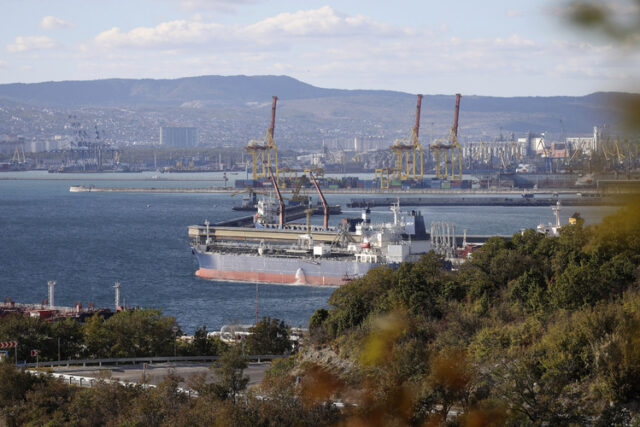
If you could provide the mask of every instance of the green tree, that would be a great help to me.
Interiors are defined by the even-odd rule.
[[[378,267],[371,270],[363,277],[348,283],[336,289],[329,299],[329,303],[333,308],[326,322],[328,337],[334,337],[346,330],[359,326],[371,313],[382,313],[391,308],[387,299],[387,295],[397,281],[396,271],[387,267]]]
[[[172,354],[174,333],[172,329],[175,325],[175,318],[161,315],[160,310],[152,309],[141,309],[137,310],[119,312],[105,321],[96,314],[84,325],[84,338],[89,354],[96,357],[122,357],[157,356]]]
[[[249,381],[248,377],[244,376],[244,370],[247,366],[247,361],[242,353],[242,349],[238,346],[232,346],[222,355],[221,359],[214,364],[213,368],[217,382],[213,386],[213,391],[220,400],[231,400],[235,405],[238,394],[245,390]]]
[[[422,256],[416,263],[403,263],[398,270],[397,275],[397,286],[392,289],[393,299],[398,300],[406,309],[415,314],[422,314],[434,317],[440,317],[442,314],[441,309],[438,304],[442,292],[443,284],[443,259],[432,251]]]
[[[0,340],[5,341],[18,341],[18,360],[26,360],[30,359],[30,351],[34,349],[41,350],[44,357],[49,359],[54,357],[53,344],[53,340],[51,336],[51,324],[38,318],[16,314],[11,314],[0,319]]]
[[[49,348],[55,352],[52,356],[56,361],[57,359],[58,341],[60,345],[60,359],[65,360],[71,358],[78,358],[82,352],[83,346],[83,325],[79,322],[72,318],[68,318],[61,321],[54,322],[51,326],[51,335],[52,339]]]
[[[265,317],[260,321],[256,325],[249,329],[250,335],[244,340],[245,352],[253,355],[282,354],[291,351],[291,343],[288,332],[288,328],[284,322],[275,318]]]

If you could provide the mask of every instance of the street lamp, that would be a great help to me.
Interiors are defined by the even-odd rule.
[[[178,327],[177,326],[173,326],[172,329],[174,337],[174,357],[178,356],[177,355],[177,350],[176,343],[177,345],[176,336],[178,329]]]

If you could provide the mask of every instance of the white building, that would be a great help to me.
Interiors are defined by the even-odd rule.
[[[160,132],[160,145],[172,147],[194,147],[198,145],[198,129],[195,127],[161,127]]]

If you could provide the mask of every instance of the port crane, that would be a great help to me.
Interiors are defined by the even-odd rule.
[[[324,230],[328,230],[329,212],[329,208],[325,198],[312,172],[309,172],[309,175],[319,195],[319,197],[323,206],[324,217],[323,220],[323,226]]]
[[[275,190],[277,197],[279,205],[279,228],[282,229],[286,222],[286,212],[284,202],[279,189],[277,181],[275,177],[271,168],[268,168],[269,174]]]
[[[16,145],[13,155],[10,161],[13,164],[22,164],[26,163],[26,158],[24,148],[24,143],[20,143],[19,145]]]
[[[251,156],[252,160],[252,176],[254,180],[261,178],[268,178],[267,169],[270,174],[274,173],[271,171],[272,165],[272,161],[275,168],[275,175],[277,179],[280,172],[278,166],[278,156],[277,147],[274,141],[275,121],[276,107],[278,96],[272,96],[272,106],[271,121],[264,140],[250,140],[245,149]]]
[[[451,166],[451,179],[462,179],[462,150],[458,140],[458,125],[459,113],[461,94],[457,93],[456,98],[454,120],[449,136],[448,141],[438,141],[434,144],[430,145],[430,150],[434,153],[435,161],[435,174],[437,178],[449,178],[448,166],[450,162]],[[441,166],[444,162],[444,173],[442,173]],[[456,173],[456,153],[458,168]]]
[[[389,189],[390,177],[394,173],[395,169],[388,167],[382,168],[375,169],[375,179],[379,181],[381,189]]]
[[[419,141],[419,134],[422,94],[417,94],[417,100],[415,124],[412,130],[407,144],[407,139],[403,138],[395,140],[391,148],[396,157],[395,173],[396,179],[410,179],[410,178],[422,180],[424,172],[423,153],[422,147]],[[419,162],[420,168],[419,173],[416,172],[416,162]]]

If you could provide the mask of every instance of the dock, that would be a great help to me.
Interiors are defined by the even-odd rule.
[[[553,197],[534,198],[514,197],[398,197],[377,197],[375,198],[352,198],[346,207],[353,208],[360,208],[382,206],[389,206],[399,202],[401,206],[495,206],[518,207],[546,207],[555,205],[560,201],[563,206],[610,206],[623,205],[622,200],[616,198],[594,197],[557,198]]]
[[[512,188],[455,189],[415,188],[404,189],[356,188],[322,188],[323,194],[351,194],[356,195],[369,194],[373,195],[382,194],[390,194],[422,195],[426,194],[443,195],[459,194],[464,195],[468,194],[489,195],[501,194],[516,195],[522,194],[522,189]],[[178,187],[174,188],[156,187],[99,187],[92,185],[74,185],[69,187],[69,191],[80,193],[90,192],[99,193],[213,193],[218,194],[235,193],[240,189],[233,187],[204,187],[192,188]],[[553,193],[569,195],[574,195],[581,190],[563,188],[547,188],[528,191],[534,194],[549,194]],[[299,194],[315,194],[315,190],[308,188],[302,188]],[[284,188],[279,190],[284,194],[291,194],[294,190],[290,188]],[[264,187],[259,190],[266,191],[272,190],[272,187]],[[581,194],[594,194],[583,192]]]

